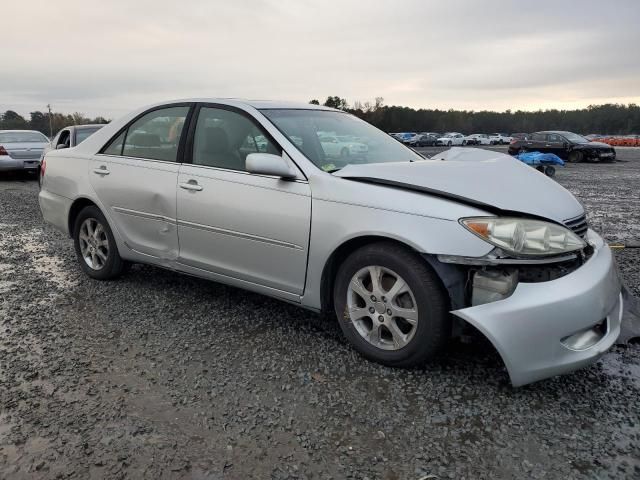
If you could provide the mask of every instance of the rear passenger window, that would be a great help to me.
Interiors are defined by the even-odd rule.
[[[126,131],[125,131],[112,141],[109,145],[103,152],[104,154],[111,155],[116,155],[120,156],[122,153],[123,144]]]
[[[545,141],[546,139],[546,135],[544,134],[539,133],[535,133],[531,135],[531,140],[536,141]]]
[[[122,155],[126,156],[175,162],[185,120],[189,109],[188,105],[155,110],[143,116],[129,126],[126,135]]]

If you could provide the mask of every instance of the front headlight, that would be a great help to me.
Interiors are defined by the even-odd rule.
[[[548,222],[530,219],[498,217],[476,217],[460,219],[460,223],[470,231],[484,240],[516,256],[546,256],[566,253],[582,249],[586,246],[585,242],[573,232],[563,226]]]

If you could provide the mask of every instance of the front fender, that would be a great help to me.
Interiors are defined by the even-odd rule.
[[[302,302],[307,307],[320,310],[322,306],[321,292],[323,271],[333,253],[343,244],[359,237],[377,237],[391,239],[402,243],[420,253],[462,255],[474,257],[484,256],[492,250],[492,246],[464,229],[456,220],[432,217],[392,210],[386,210],[350,203],[344,203],[314,198],[312,204],[312,221],[306,284]],[[425,202],[432,202],[436,205],[450,204],[452,209],[459,208],[469,215],[480,210],[462,206],[457,203],[410,192],[403,192]],[[352,189],[370,188],[373,186],[352,182]]]

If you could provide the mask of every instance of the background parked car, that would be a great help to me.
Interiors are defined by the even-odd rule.
[[[512,133],[511,135],[512,141],[511,139],[512,143],[514,140],[521,140],[526,139],[529,134],[527,133]]]
[[[525,140],[520,140],[512,142],[509,147],[509,153],[513,155],[530,151],[537,151],[545,153],[552,153],[570,162],[580,162],[584,160],[593,161],[614,161],[616,156],[615,148],[600,142],[593,142],[584,137],[571,132],[563,131],[543,131],[533,133]]]
[[[416,147],[432,146],[436,145],[437,140],[436,136],[429,134],[419,134],[412,138],[408,143],[409,146]]]
[[[463,145],[465,137],[463,134],[456,132],[447,132],[444,136],[437,139],[437,145],[452,146]]]
[[[489,145],[492,143],[491,142],[488,135],[484,134],[473,134],[466,137],[465,138],[465,144],[470,145]]]
[[[368,145],[358,142],[357,142],[350,138],[345,136],[323,135],[318,137],[323,150],[324,150],[325,155],[333,157],[347,157],[351,155],[362,155],[368,153]]]
[[[79,125],[66,127],[59,131],[54,138],[45,148],[42,154],[42,158],[49,151],[55,149],[69,148],[74,147],[104,126],[104,124],[91,124],[87,125]]]
[[[404,143],[415,136],[417,132],[398,132],[400,133],[396,133],[390,134],[400,141]]]
[[[502,145],[511,143],[512,139],[512,138],[509,134],[503,133],[491,133],[489,136],[491,143],[495,145],[497,144]]]
[[[50,140],[39,131],[27,130],[0,130],[0,171],[15,171],[20,170],[37,171],[40,165],[40,159],[43,152]]]

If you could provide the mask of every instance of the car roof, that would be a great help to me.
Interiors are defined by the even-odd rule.
[[[71,126],[77,129],[82,129],[99,127],[100,128],[105,126],[107,124],[84,124],[80,125],[77,125]]]
[[[204,97],[202,98],[196,98],[178,99],[158,102],[153,106],[160,106],[165,104],[180,103],[216,103],[234,106],[249,106],[259,110],[270,109],[295,109],[332,111],[343,112],[340,110],[320,105],[311,104],[303,102],[298,102],[274,100],[253,100],[238,98],[228,98]]]

